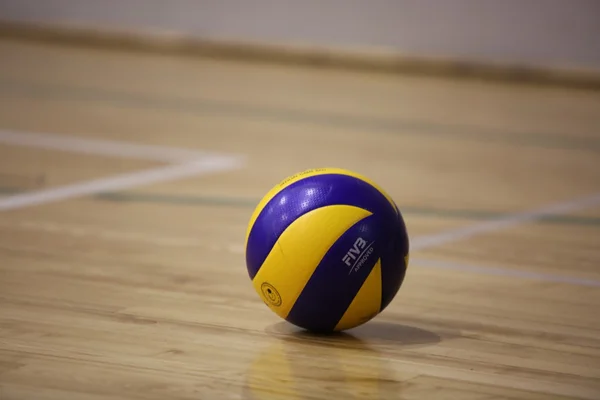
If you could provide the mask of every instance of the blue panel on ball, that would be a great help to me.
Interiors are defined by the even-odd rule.
[[[344,233],[340,238],[328,251],[305,286],[286,319],[291,323],[309,330],[319,332],[329,332],[333,330],[348,308],[379,258],[381,248],[389,238],[391,226],[375,214],[360,221]],[[347,253],[353,248],[359,250],[348,257]]]
[[[409,241],[405,224],[401,214],[399,214],[395,223],[392,227],[392,232],[386,243],[386,247],[382,248],[381,255],[382,293],[381,312],[387,307],[396,295],[404,279],[406,271],[405,257],[409,251]]]
[[[324,206],[333,205],[351,205],[365,209],[391,220],[397,216],[396,211],[383,194],[369,184],[357,178],[341,174],[326,174],[309,177],[296,182],[285,188],[271,199],[265,206],[251,229],[246,246],[246,260],[249,276],[253,279],[279,237],[290,224],[305,213]]]

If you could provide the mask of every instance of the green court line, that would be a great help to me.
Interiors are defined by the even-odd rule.
[[[0,195],[9,195],[21,193],[24,191],[22,190],[11,187],[0,187]]]
[[[196,206],[232,207],[253,209],[258,203],[259,199],[182,195],[172,195],[139,193],[117,192],[108,192],[96,195],[96,198],[109,201],[120,202],[158,203],[175,205]],[[400,209],[405,216],[414,216],[444,218],[453,219],[486,220],[504,217],[509,213],[458,209],[441,209],[404,206]],[[570,225],[591,226],[600,226],[600,218],[563,215],[553,215],[540,218],[537,222],[542,223]]]
[[[161,203],[175,205],[200,206],[232,207],[243,208],[254,208],[258,204],[260,200],[254,199],[236,198],[232,197],[177,195],[147,194],[140,193],[118,192],[106,192],[95,195],[95,198],[117,202]]]
[[[91,87],[73,86],[0,79],[0,92],[5,94],[32,96],[59,99],[108,103],[115,106],[156,110],[161,110],[198,115],[222,115],[240,118],[277,121],[288,123],[312,125],[316,127],[330,127],[344,129],[351,131],[363,131],[367,134],[379,133],[436,138],[449,138],[472,141],[556,149],[573,149],[596,152],[600,150],[600,138],[576,137],[569,135],[544,134],[539,132],[519,133],[487,127],[464,125],[439,124],[420,120],[396,118],[376,118],[345,114],[263,106],[257,106],[228,101],[221,101],[203,98],[163,97]]]
[[[227,207],[252,209],[258,204],[259,199],[229,197],[211,196],[173,195],[145,193],[117,192],[104,192],[92,197],[104,201],[138,203],[150,203],[189,206],[202,206]],[[508,213],[477,210],[455,209],[442,209],[408,206],[404,206],[400,208],[404,215],[409,216],[442,218],[451,219],[484,220],[505,217]],[[539,218],[538,223],[584,226],[600,226],[600,218],[592,217],[561,215],[553,215]],[[11,187],[0,187],[0,195],[8,195],[22,193],[26,193],[27,191]]]

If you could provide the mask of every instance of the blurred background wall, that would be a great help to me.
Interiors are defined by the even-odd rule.
[[[600,0],[319,0],[42,0],[0,0],[0,19],[8,21],[53,23],[132,31],[158,31],[175,32],[201,38],[236,40],[256,42],[308,44],[323,47],[357,48],[374,46],[411,56],[445,58],[517,65],[600,70]]]

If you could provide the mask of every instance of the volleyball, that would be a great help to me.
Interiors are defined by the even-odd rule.
[[[333,168],[320,168],[301,172],[285,179],[274,187],[261,199],[251,216],[246,233],[245,253],[247,270],[255,290],[267,306],[281,318],[298,327],[315,332],[331,332],[351,329],[367,322],[383,311],[395,297],[404,280],[409,258],[409,240],[403,216],[392,198],[380,187],[368,178],[348,170]]]

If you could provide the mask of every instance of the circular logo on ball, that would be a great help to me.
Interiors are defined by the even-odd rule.
[[[264,296],[268,303],[276,307],[281,305],[282,301],[281,297],[275,288],[270,284],[265,282],[261,286],[261,290]]]

